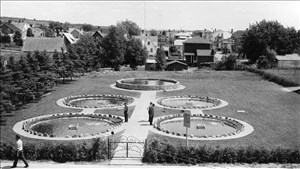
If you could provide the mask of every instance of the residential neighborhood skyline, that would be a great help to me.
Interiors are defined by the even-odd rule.
[[[244,30],[252,24],[264,19],[269,20],[276,20],[281,23],[286,27],[293,27],[300,30],[300,13],[298,9],[300,8],[300,2],[291,1],[285,2],[275,1],[257,2],[215,1],[211,2],[205,1],[190,1],[186,2],[180,1],[144,1],[140,2],[134,1],[122,1],[116,2],[102,1],[90,1],[86,2],[76,1],[40,1],[36,2],[30,1],[1,1],[1,16],[29,18],[27,19],[50,20],[62,22],[79,23],[85,23],[100,26],[107,26],[114,25],[118,22],[123,21],[127,19],[135,22],[143,29],[158,29],[194,30],[209,29],[207,30],[220,29],[230,31],[231,29],[238,30]],[[48,9],[55,9],[55,15],[52,12],[54,11]]]

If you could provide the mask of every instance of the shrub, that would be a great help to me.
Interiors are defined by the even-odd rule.
[[[277,163],[300,163],[299,149],[295,149],[293,150],[289,149],[285,149],[279,148],[270,150],[263,148],[250,146],[244,147],[230,147],[220,148],[218,147],[214,148],[202,146],[196,148],[192,147],[187,148],[182,146],[176,147],[176,148],[171,145],[167,144],[162,144],[155,140],[154,142],[150,143],[149,148],[145,150],[145,153],[143,157],[143,162],[158,163],[177,163],[194,164],[207,162],[220,163]]]
[[[212,65],[214,66],[212,68],[215,70],[234,70],[234,69],[236,62],[237,56],[233,54],[232,54],[227,57],[223,56],[221,60],[221,61],[218,62]]]

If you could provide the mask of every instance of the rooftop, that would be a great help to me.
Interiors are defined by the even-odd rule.
[[[66,51],[66,46],[64,42],[64,38],[47,38],[45,37],[41,38],[27,37],[25,42],[24,43],[22,50],[24,52],[42,51],[46,50],[48,52],[53,52],[56,50],[57,52],[61,52],[63,48],[63,51]]]
[[[198,36],[191,38],[186,40],[183,42],[184,44],[189,43],[204,44],[212,44],[212,42],[206,39],[202,38]]]

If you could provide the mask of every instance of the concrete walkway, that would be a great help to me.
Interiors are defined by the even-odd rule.
[[[149,131],[153,126],[150,125],[148,121],[148,113],[147,106],[148,108],[150,102],[154,102],[156,97],[156,91],[143,91],[141,94],[140,98],[136,101],[136,106],[131,116],[128,121],[128,122],[123,124],[123,128],[126,129],[121,138],[116,138],[115,142],[116,141],[123,141],[140,142],[144,142],[147,137]],[[142,161],[141,161],[144,148],[144,144],[136,143],[130,143],[130,149],[128,152],[128,157],[136,157],[134,158],[118,158],[121,157],[127,156],[126,151],[127,148],[125,144],[121,144],[116,148],[114,156],[109,165],[142,165]]]

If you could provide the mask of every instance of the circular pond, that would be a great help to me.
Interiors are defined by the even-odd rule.
[[[112,108],[124,106],[123,105],[125,101],[127,104],[131,104],[134,100],[132,97],[119,95],[104,95],[106,94],[100,95],[86,95],[70,96],[62,99],[62,104],[68,107],[79,108]]]
[[[177,89],[180,87],[180,83],[178,81],[170,79],[163,79],[145,78],[131,78],[127,79],[123,79],[116,81],[116,87],[124,89],[135,90],[172,90]]]
[[[43,137],[54,138],[79,138],[93,136],[99,136],[112,130],[120,126],[123,121],[121,117],[117,116],[102,114],[94,114],[72,113],[60,113],[62,114],[57,114],[37,117],[21,122],[22,127],[22,131],[23,131],[30,135]]]
[[[190,127],[188,131],[188,137],[196,139],[198,138],[203,139],[226,139],[240,137],[245,135],[244,131],[246,127],[250,126],[246,123],[238,120],[226,117],[209,115],[196,114],[191,116]],[[184,138],[186,137],[186,127],[184,127],[183,114],[175,114],[177,115],[172,115],[160,117],[154,123],[154,128],[166,134]],[[246,133],[249,134],[252,132],[252,126]],[[241,136],[237,135],[241,134]]]
[[[196,96],[192,96],[188,95],[190,96],[174,96],[159,98],[157,101],[158,104],[164,107],[179,109],[205,109],[219,107],[223,104],[223,106],[224,106],[226,102],[219,99],[207,97]]]

